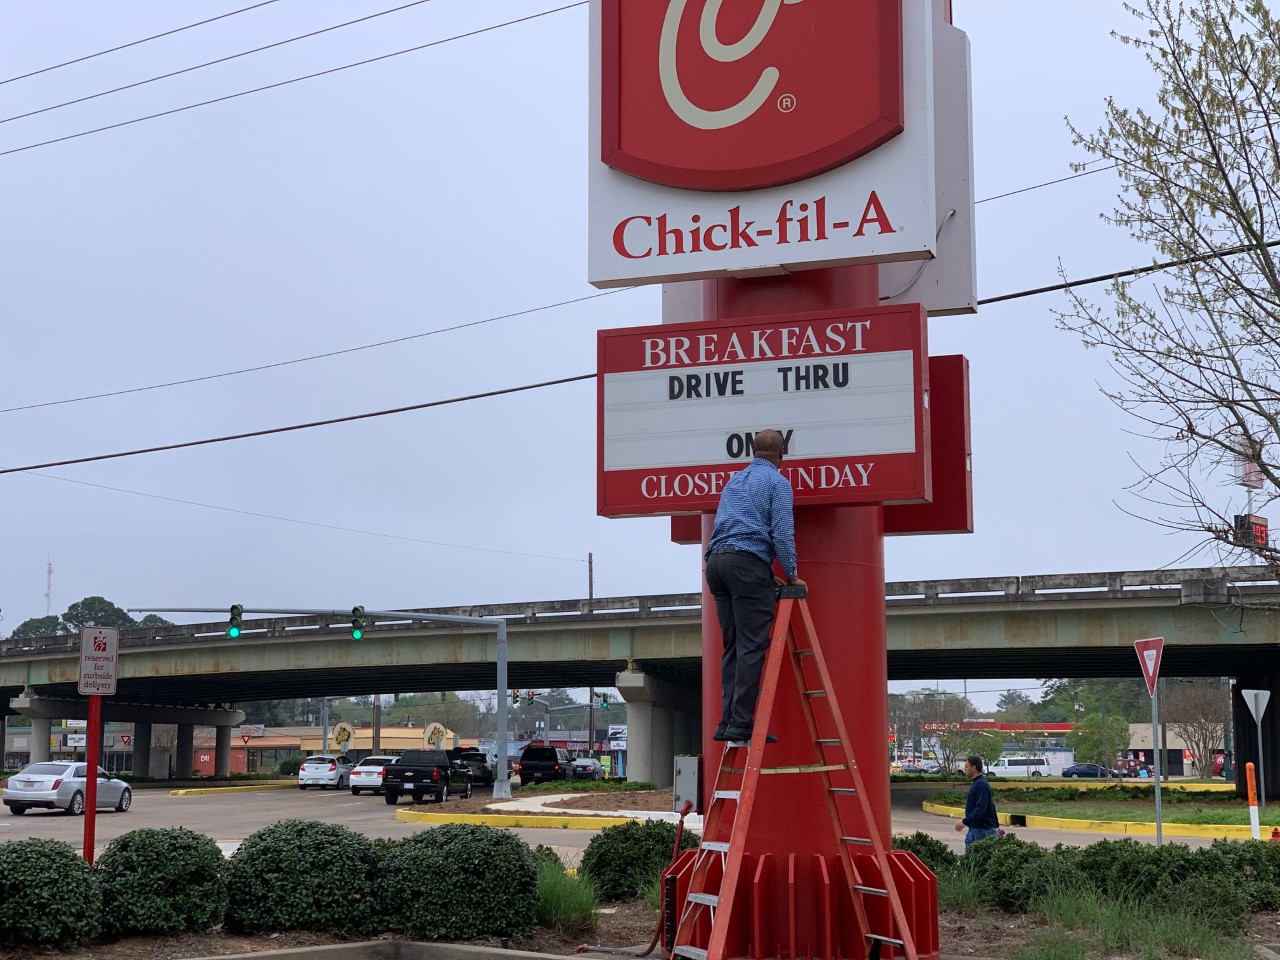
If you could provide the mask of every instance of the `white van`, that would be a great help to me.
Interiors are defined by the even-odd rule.
[[[1052,755],[1010,755],[1000,757],[989,765],[988,770],[999,776],[1023,777],[1060,776],[1065,766],[1062,756]]]

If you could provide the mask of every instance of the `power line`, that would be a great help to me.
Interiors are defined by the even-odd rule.
[[[177,386],[203,382],[288,366],[362,351],[456,331],[583,302],[635,289],[631,288],[617,288],[540,306],[382,341],[355,346],[297,358],[212,374],[88,395],[29,404],[0,409],[0,414],[16,412],[126,395]]]
[[[506,27],[527,22],[587,4],[587,0],[580,1],[523,17],[506,21],[390,53],[270,84],[144,116],[2,151],[0,157],[6,156],[148,121],[270,90],[385,60],[483,34]]]
[[[118,493],[225,512],[251,517],[320,528],[333,531],[363,535],[414,543],[517,557],[578,563],[587,563],[585,559],[550,555],[537,554],[445,542],[354,528],[269,514],[122,488],[31,471],[32,476]]]
[[[263,0],[261,2],[220,15],[100,51],[3,80],[0,80],[0,85],[10,83],[56,70],[64,67],[83,62],[115,52],[221,20],[277,2],[277,0]]]
[[[106,454],[94,455],[52,462],[0,469],[2,475],[157,453],[265,436],[382,417],[485,398],[501,396],[559,385],[596,379],[597,374],[589,373],[417,404],[261,430]],[[1239,247],[1206,255],[1164,262],[1147,266],[979,300],[979,305],[998,303],[1130,276],[1136,276],[1190,263],[1215,259],[1248,250],[1253,247]],[[1265,249],[1280,246],[1280,240],[1264,244]]]
[[[0,118],[1,124],[45,113],[139,87],[162,80],[178,76],[313,37],[384,16],[426,3],[432,0],[413,0],[400,6],[275,42],[269,44],[139,81],[9,117]]]

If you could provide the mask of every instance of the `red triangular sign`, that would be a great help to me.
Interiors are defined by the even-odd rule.
[[[1135,641],[1134,645],[1137,653],[1140,665],[1147,687],[1150,696],[1154,696],[1165,642],[1163,636]]]
[[[251,738],[251,734],[242,734],[242,741],[247,745]]]

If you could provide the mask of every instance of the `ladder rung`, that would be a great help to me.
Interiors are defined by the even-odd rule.
[[[857,788],[841,787],[833,787],[829,789],[831,793],[839,795],[844,795],[857,796]]]
[[[840,744],[839,738],[824,738],[816,740],[816,744],[823,746],[838,745]]]
[[[869,838],[863,838],[844,836],[840,838],[845,843],[860,845],[872,845],[872,840]]]
[[[806,648],[802,649],[797,649],[794,654],[798,657],[812,656],[814,652],[812,648]]]
[[[728,853],[730,845],[728,842],[712,841],[703,841],[700,845],[702,849],[722,853]]]
[[[691,960],[707,960],[708,951],[687,945],[675,945],[672,950],[673,954],[680,956],[691,958]]]
[[[704,905],[714,907],[718,906],[719,899],[718,895],[703,893],[689,893],[686,899],[690,902]]]
[[[812,698],[823,698],[827,696],[826,690],[818,690],[805,691],[805,696]]]
[[[905,946],[904,940],[878,934],[868,933],[865,935],[869,939],[896,946]],[[705,960],[705,951],[703,951],[701,960]]]
[[[713,792],[713,800],[739,800],[741,791],[739,790],[718,790]]]
[[[877,888],[861,885],[854,885],[853,889],[863,894],[885,897],[889,897],[889,892],[887,889]]]
[[[815,764],[806,765],[770,768],[763,768],[759,771],[761,775],[770,774],[794,774],[837,771],[847,769],[844,764]]]

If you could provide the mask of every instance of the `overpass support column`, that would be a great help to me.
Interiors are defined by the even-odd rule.
[[[220,725],[215,728],[215,776],[222,778],[229,778],[231,771],[231,741],[232,727],[225,725]]]
[[[177,779],[191,779],[193,772],[194,736],[194,724],[184,723],[178,723],[177,727],[175,769]]]
[[[151,768],[152,724],[148,722],[135,722],[133,728],[133,771],[136,776],[147,777],[152,776]]]
[[[1231,698],[1235,756],[1233,763],[1236,773],[1237,795],[1244,797],[1246,789],[1245,764],[1252,761],[1255,765],[1255,774],[1259,758],[1257,725],[1248,706],[1238,692],[1241,688],[1271,691],[1271,697],[1264,714],[1262,726],[1264,783],[1259,783],[1259,790],[1270,801],[1280,797],[1280,673],[1271,672],[1244,676],[1234,679]]]
[[[628,735],[627,774],[628,780],[646,780],[658,787],[669,787],[673,784],[674,758],[678,750],[691,750],[696,744],[696,736],[701,727],[698,699],[691,691],[647,675],[638,670],[631,669],[617,674],[616,685],[627,706]]]
[[[50,759],[51,720],[47,718],[31,717],[30,758],[32,763],[45,762]]]

